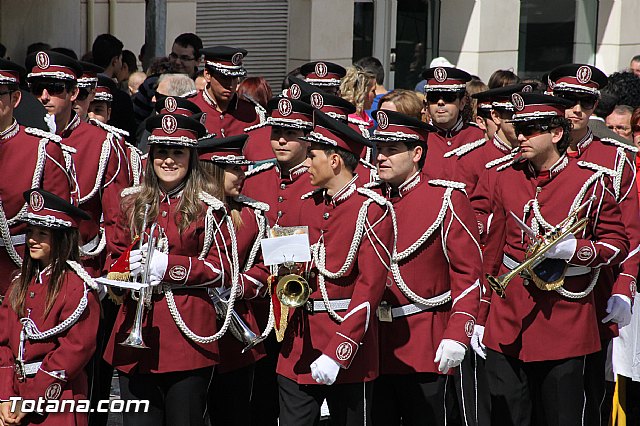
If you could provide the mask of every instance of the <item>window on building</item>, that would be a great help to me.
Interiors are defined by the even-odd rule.
[[[355,2],[354,7],[353,47],[353,59],[357,60],[364,57],[372,56],[373,49],[374,5],[372,0],[364,1],[360,0]]]

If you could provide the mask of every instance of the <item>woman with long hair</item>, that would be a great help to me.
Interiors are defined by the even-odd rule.
[[[267,290],[266,283],[269,273],[268,269],[262,264],[260,252],[260,240],[265,237],[268,224],[264,213],[270,208],[267,204],[253,200],[240,194],[245,177],[244,168],[251,163],[241,155],[248,135],[241,135],[219,139],[214,138],[199,143],[198,152],[201,166],[208,179],[218,191],[215,195],[225,203],[232,219],[237,237],[237,247],[238,257],[243,273],[241,277],[242,298],[249,300],[264,296]],[[239,319],[235,326],[241,321],[243,328],[250,330],[247,336],[239,327],[232,330],[219,341],[219,347],[221,362],[214,375],[213,381],[209,391],[208,408],[212,425],[239,426],[247,426],[251,425],[250,406],[255,363],[265,355],[261,334],[267,334],[260,331],[253,311],[245,300],[236,300],[234,307]],[[213,297],[226,300],[227,296],[223,289],[216,289]]]
[[[375,95],[376,82],[374,74],[358,66],[353,66],[348,68],[345,77],[341,80],[340,87],[341,97],[352,103],[356,108],[356,113],[349,116],[349,118],[356,119],[365,123],[367,128],[372,127],[373,121],[365,111],[371,108]]]
[[[23,221],[29,224],[26,234],[27,248],[20,272],[13,281],[6,299],[0,308],[0,400],[9,402],[0,402],[0,424],[85,425],[89,422],[87,415],[71,408],[79,401],[88,399],[88,381],[84,369],[96,349],[96,339],[100,314],[100,307],[96,284],[80,265],[78,221],[91,219],[86,213],[56,195],[40,189],[33,189],[23,193],[27,203],[27,211]],[[37,400],[47,400],[47,406],[35,414],[33,406],[27,407],[25,400]],[[46,407],[67,407],[60,409],[50,412]]]
[[[109,254],[111,258],[119,257],[111,266],[108,277],[124,280],[128,275],[140,278],[144,287],[139,291],[126,293],[104,356],[119,372],[121,396],[126,400],[148,400],[150,405],[148,413],[123,413],[126,425],[203,425],[207,390],[215,364],[219,362],[217,341],[230,325],[228,315],[221,327],[216,327],[216,313],[208,291],[210,286],[226,282],[233,283],[229,303],[233,307],[239,276],[237,258],[229,247],[235,246],[233,226],[223,203],[212,195],[218,189],[205,179],[199,164],[196,148],[199,140],[207,132],[199,120],[179,114],[158,114],[147,121],[150,150],[142,185],[123,191],[121,232],[114,244],[120,251]]]

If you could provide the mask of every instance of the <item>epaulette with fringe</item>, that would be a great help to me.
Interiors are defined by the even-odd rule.
[[[517,150],[516,152],[512,152],[502,157],[493,160],[485,164],[485,169],[490,169],[496,166],[506,162],[508,161],[512,161],[517,153]]]
[[[139,193],[142,189],[142,186],[133,186],[123,189],[121,192],[121,197],[123,197],[123,198],[131,195]]]
[[[59,143],[63,140],[60,136],[50,132],[44,131],[44,130],[32,127],[27,127],[23,130],[28,134],[42,138],[45,138],[57,143]]]
[[[316,194],[323,191],[325,189],[323,188],[317,188],[315,189],[302,195],[301,198],[302,199],[306,199],[310,198]]]
[[[381,187],[383,186],[385,182],[381,180],[376,180],[376,181],[365,183],[367,184],[362,185],[362,187],[367,189]]]
[[[209,206],[217,210],[224,210],[225,206],[223,202],[215,197],[203,191],[202,190],[199,194],[199,199]]]
[[[251,207],[257,210],[265,211],[269,211],[270,207],[268,204],[256,200],[241,194],[233,198],[235,201],[240,203]]]
[[[635,154],[640,150],[636,147],[628,144],[626,144],[615,139],[609,138],[602,138],[599,140],[605,143],[613,145],[617,147],[622,148]]]
[[[610,176],[615,176],[619,173],[617,171],[600,165],[595,163],[584,161],[578,161],[577,164],[581,167],[587,168],[596,172],[602,172]]]
[[[386,205],[389,202],[386,198],[379,194],[369,189],[363,187],[359,187],[358,189],[357,187],[357,192],[371,199],[378,204],[382,206]]]
[[[128,131],[113,126],[94,119],[89,119],[89,123],[96,126],[97,127],[101,128],[109,133],[112,133],[120,136],[127,137],[130,135]]]
[[[456,189],[464,191],[466,187],[466,184],[462,182],[448,180],[438,179],[434,179],[428,181],[429,184],[435,186],[450,188]]]
[[[261,164],[258,166],[253,168],[245,173],[245,178],[255,175],[264,171],[270,169],[275,166],[275,162],[268,162],[266,163]]]
[[[487,142],[487,138],[483,138],[475,141],[464,144],[444,154],[444,157],[447,158],[456,155],[458,158],[466,154],[483,145]]]

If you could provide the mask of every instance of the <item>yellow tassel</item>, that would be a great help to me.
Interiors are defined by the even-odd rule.
[[[110,272],[107,274],[107,278],[110,279],[120,281],[130,281],[131,276],[129,272]]]
[[[622,376],[618,375],[617,377],[613,399],[610,426],[626,426],[626,378]]]
[[[283,340],[288,323],[289,307],[285,305],[281,305],[281,311],[280,326],[279,328],[275,330],[276,338],[278,342],[282,342],[282,340]]]

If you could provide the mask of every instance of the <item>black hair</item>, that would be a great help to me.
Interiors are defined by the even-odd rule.
[[[416,146],[421,146],[423,149],[422,155],[418,162],[418,165],[419,169],[423,169],[425,163],[427,151],[427,147],[426,144],[412,141],[405,141],[403,142],[409,151],[413,150]]]
[[[93,60],[95,64],[104,68],[107,68],[115,57],[119,57],[122,53],[124,45],[118,38],[110,34],[102,34],[97,36],[92,46],[92,50]]]
[[[606,89],[608,92],[618,97],[618,104],[628,105],[634,108],[640,106],[640,78],[631,72],[618,72],[611,74],[608,78],[608,82]]]
[[[122,60],[123,64],[126,64],[130,74],[131,73],[135,72],[138,70],[137,65],[137,61],[135,55],[132,51],[128,50],[123,50],[122,55]]]
[[[594,112],[595,115],[602,118],[605,118],[612,113],[615,107],[618,103],[618,97],[611,92],[608,88],[601,91],[599,100]]]
[[[570,141],[570,134],[572,130],[573,126],[571,122],[565,117],[556,116],[551,118],[548,122],[551,128],[562,128],[563,134],[561,140],[557,143],[557,147],[561,155],[565,153],[569,147]]]
[[[200,37],[193,33],[183,33],[178,36],[174,41],[174,43],[186,48],[190,46],[194,49],[194,56],[197,61],[200,57],[200,52],[203,47],[202,39],[201,41]]]
[[[30,44],[27,48],[26,52],[26,56],[29,56],[30,54],[38,51],[49,50],[51,49],[51,47],[48,43],[42,42],[37,42]]]
[[[323,144],[317,144],[317,149],[320,149],[328,156],[332,154],[338,154],[342,159],[346,167],[352,174],[359,163],[359,159],[357,155],[351,152],[346,150],[339,147],[334,147]],[[316,146],[313,147],[316,148]]]
[[[0,58],[5,58],[7,50],[6,46],[1,43],[0,44]]]
[[[362,68],[370,72],[375,75],[377,85],[382,85],[384,81],[384,68],[380,60],[374,57],[370,56],[368,57],[364,57],[355,62],[354,65]]]
[[[63,47],[55,47],[57,48],[52,48],[51,51],[57,52],[76,60],[78,60],[78,57],[75,51],[71,49]]]

